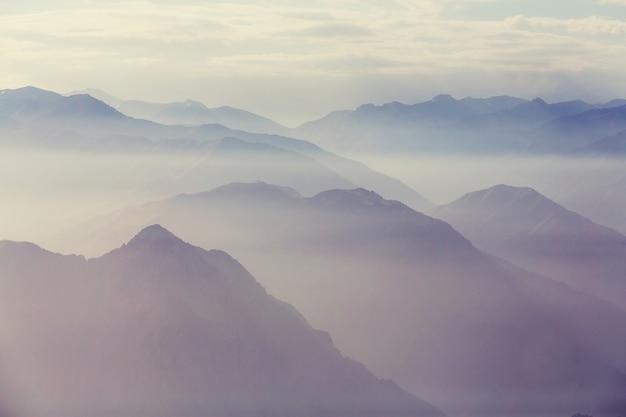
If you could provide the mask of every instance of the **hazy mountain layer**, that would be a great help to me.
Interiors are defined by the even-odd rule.
[[[126,238],[141,223],[159,221],[189,240],[210,248],[219,240],[227,250],[246,262],[270,292],[296,305],[313,325],[328,329],[341,350],[364,363],[377,374],[397,381],[403,386],[452,415],[557,416],[584,410],[597,416],[614,416],[626,410],[623,394],[626,389],[626,314],[604,302],[480,252],[447,224],[414,211],[400,203],[386,200],[367,190],[331,190],[306,199],[292,190],[259,183],[255,184],[232,184],[207,193],[188,195],[116,212],[81,225],[67,234],[75,239],[74,251],[91,248],[91,252]]]
[[[403,391],[392,382],[377,379],[360,364],[342,356],[334,346],[327,333],[312,329],[293,307],[270,296],[241,265],[224,252],[215,250],[207,251],[184,242],[160,226],[152,225],[142,231],[125,245],[99,258],[87,260],[81,257],[54,254],[29,243],[0,242],[0,356],[3,381],[18,395],[8,404],[18,415],[41,416],[280,416],[441,416],[440,411]]]
[[[234,130],[220,124],[201,124],[190,126],[169,126],[128,117],[106,104],[86,94],[67,97],[32,87],[5,91],[0,97],[0,130],[4,132],[0,145],[10,149],[46,150],[67,152],[80,151],[93,153],[97,159],[104,153],[129,154],[136,156],[141,173],[146,172],[144,159],[153,160],[155,152],[179,158],[155,172],[149,182],[154,188],[157,181],[169,180],[159,185],[175,192],[189,192],[198,191],[235,181],[248,181],[261,180],[291,186],[306,194],[312,194],[330,188],[368,187],[376,190],[386,197],[401,200],[415,208],[422,210],[432,207],[432,203],[398,180],[374,171],[361,164],[328,152],[309,142],[276,135],[270,135]],[[214,146],[206,142],[223,141],[227,138],[240,139],[243,143],[231,147],[230,159],[221,160],[223,155],[212,151]],[[183,185],[197,177],[193,172],[213,181],[208,181],[196,188]],[[177,165],[180,169],[172,170],[172,165]],[[146,185],[138,192],[145,192]],[[182,186],[171,184],[183,182]]]
[[[485,190],[469,193],[457,200],[428,212],[428,213],[449,223],[479,247],[529,269],[568,284],[576,288],[601,297],[626,310],[626,237],[611,229],[599,225],[555,203],[532,189],[498,185]]]
[[[460,154],[561,154],[568,153],[624,129],[625,118],[618,99],[605,104],[594,105],[578,100],[549,104],[539,98],[530,101],[509,97],[494,97],[486,99],[467,98],[460,100],[442,94],[427,102],[410,105],[395,102],[377,106],[369,104],[363,105],[352,111],[336,111],[320,119],[306,123],[296,129],[294,135],[314,141],[331,150],[355,154],[364,154],[381,152],[395,154],[411,153]]]

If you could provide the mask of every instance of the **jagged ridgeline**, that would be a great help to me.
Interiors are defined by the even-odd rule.
[[[184,242],[160,226],[152,225],[143,230],[125,245],[99,258],[87,260],[83,257],[54,254],[30,243],[0,242],[0,371],[3,390],[0,394],[0,415],[55,417],[92,416],[380,416],[443,416],[440,411],[401,389],[391,381],[378,379],[362,365],[341,355],[326,332],[313,329],[293,307],[270,296],[240,264],[223,251],[207,251]]]

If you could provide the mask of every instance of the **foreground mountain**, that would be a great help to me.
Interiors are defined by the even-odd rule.
[[[597,224],[555,203],[532,189],[499,185],[487,189],[469,193],[457,200],[428,212],[428,213],[449,223],[479,247],[511,261],[528,269],[556,279],[576,288],[603,298],[626,310],[626,236],[606,227]]]
[[[294,308],[270,296],[241,265],[224,252],[203,250],[182,241],[157,224],[143,230],[125,245],[97,259],[57,255],[29,243],[0,242],[0,335],[0,351],[10,359],[1,364],[7,385],[20,394],[12,406],[25,415],[42,416],[108,416],[112,415],[183,416],[442,416],[441,412],[403,391],[392,382],[377,379],[360,364],[344,357],[334,347],[327,333],[312,329]]]
[[[404,387],[453,416],[563,416],[578,412],[617,417],[626,410],[623,394],[626,390],[626,313],[601,300],[526,271],[480,251],[447,224],[365,190],[330,190],[306,199],[293,190],[262,183],[231,184],[206,193],[188,195],[122,210],[83,224],[68,234],[74,237],[75,247],[64,246],[65,251],[91,248],[91,253],[111,242],[118,242],[144,222],[160,222],[188,239],[210,248],[219,240],[227,250],[246,262],[270,292],[294,304],[314,326],[328,329],[340,350],[363,362],[378,375],[396,380]],[[54,246],[61,248],[62,238]]]

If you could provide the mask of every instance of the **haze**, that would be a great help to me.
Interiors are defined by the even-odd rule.
[[[618,417],[626,415],[626,70],[626,0],[314,0],[307,2],[256,0],[218,1],[25,0],[0,6],[0,417],[172,417],[287,417]]]

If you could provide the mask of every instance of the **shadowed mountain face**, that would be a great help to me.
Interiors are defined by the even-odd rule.
[[[341,356],[326,333],[312,329],[294,308],[270,296],[241,265],[224,252],[213,250],[209,251],[187,244],[160,226],[152,224],[123,246],[97,259],[57,255],[28,243],[0,242],[0,343],[2,379],[18,395],[10,406],[24,415],[47,416],[294,416],[441,416],[439,411],[405,392],[392,382],[377,379],[360,364]]]
[[[500,185],[484,190],[470,193],[451,203],[439,207],[429,212],[433,216],[448,222],[479,247],[527,268],[566,283],[576,288],[601,297],[626,310],[626,237],[611,229],[599,225],[555,203],[532,189]]]
[[[626,389],[626,314],[607,303],[521,269],[475,249],[470,242],[445,223],[362,189],[326,191],[308,199],[291,190],[262,183],[250,184],[233,184],[205,193],[189,195],[123,210],[84,224],[67,234],[77,240],[74,249],[98,247],[123,238],[144,221],[158,221],[188,239],[210,248],[219,240],[227,250],[246,262],[271,293],[296,305],[314,326],[329,330],[338,347],[383,377],[390,378],[453,416],[555,416],[587,410],[597,416],[614,416],[626,410],[623,394]]]

